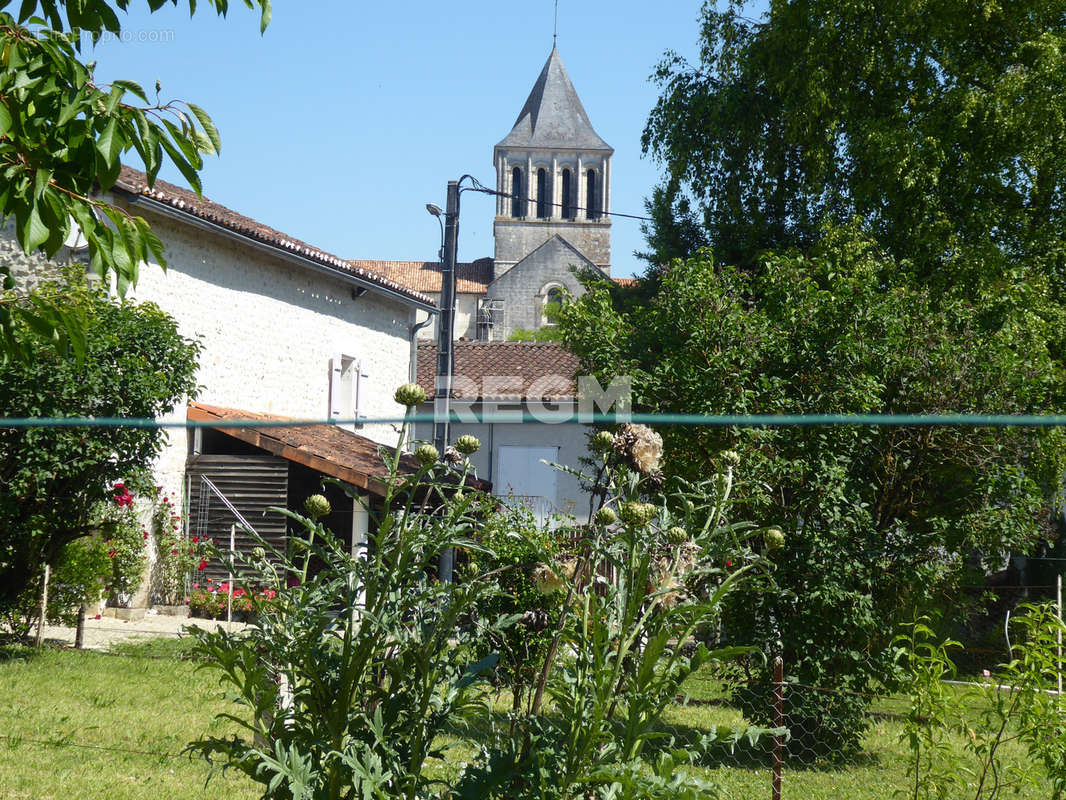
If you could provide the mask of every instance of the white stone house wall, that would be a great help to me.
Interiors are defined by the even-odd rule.
[[[392,399],[395,388],[408,380],[410,353],[409,327],[414,321],[414,307],[370,291],[353,297],[352,285],[218,234],[147,212],[146,217],[166,247],[167,271],[154,264],[143,265],[133,298],[154,303],[176,319],[182,335],[200,340],[202,349],[196,381],[201,385],[200,402],[244,410],[311,419],[328,418],[330,361],[338,355],[357,359],[366,377],[360,384],[360,416],[401,417],[404,411]],[[170,429],[168,446],[154,467],[158,483],[179,498],[189,444],[185,429]],[[396,444],[395,432],[386,424],[365,424],[354,428],[359,434],[386,444]],[[184,421],[184,408],[177,408],[173,418]]]

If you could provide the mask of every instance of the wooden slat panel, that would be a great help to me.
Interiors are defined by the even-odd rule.
[[[187,467],[191,479],[190,510],[190,530],[192,535],[204,535],[213,539],[219,548],[228,549],[231,526],[236,525],[235,550],[247,554],[257,543],[251,535],[244,531],[237,519],[225,505],[199,478],[205,474],[264,540],[284,553],[286,545],[287,519],[275,511],[267,512],[268,507],[287,507],[288,493],[288,461],[274,456],[197,455],[190,458]],[[223,563],[211,562],[205,571],[198,573],[196,580],[203,583],[210,576],[215,582],[225,580],[228,568]]]

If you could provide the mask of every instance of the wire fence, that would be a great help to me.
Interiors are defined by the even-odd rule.
[[[799,682],[790,673],[790,664],[781,659],[767,680],[740,680],[736,670],[704,671],[693,677],[664,717],[663,751],[678,745],[699,753],[695,766],[709,774],[727,797],[768,799],[818,797],[834,793],[844,797],[888,796],[897,791],[907,795],[919,778],[910,747],[919,726],[933,723],[916,712],[913,698],[902,692],[857,690]],[[989,770],[980,755],[982,745],[1003,739],[994,771],[997,785],[1019,797],[1045,800],[1053,789],[1019,741],[1017,720],[1004,720],[993,711],[996,693],[1013,692],[1015,687],[989,684],[1013,654],[1008,619],[1018,602],[1053,600],[1061,593],[1061,583],[1050,579],[1066,570],[1066,557],[1044,556],[1009,564],[1004,581],[960,586],[960,594],[969,602],[987,601],[981,625],[949,632],[964,644],[951,654],[958,671],[948,690],[960,723],[940,733],[940,747],[960,762],[972,761],[971,782]],[[926,425],[1066,427],[1066,416],[938,415],[784,415],[776,416],[567,414],[557,420],[608,423],[628,421],[670,425],[748,426],[823,425]],[[73,427],[133,425],[137,427],[267,427],[301,425],[346,425],[349,420],[265,421],[260,419],[170,423],[148,420],[66,418],[62,419],[0,419],[0,428]],[[180,753],[99,745],[75,741],[66,736],[45,737],[3,733],[0,738],[9,744],[112,752],[164,760],[182,757]],[[200,487],[194,509],[200,535],[220,536],[240,522],[240,515]],[[174,638],[183,633],[144,627],[95,625],[95,631]],[[176,656],[117,651],[111,655],[133,658],[172,658]],[[359,424],[400,423],[403,418],[359,419]],[[487,415],[478,420],[516,422],[515,415]],[[959,796],[973,796],[972,786],[955,786]],[[405,421],[436,421],[432,415],[421,415]]]

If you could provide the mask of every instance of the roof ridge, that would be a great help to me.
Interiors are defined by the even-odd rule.
[[[158,179],[149,188],[146,173],[123,164],[114,188],[132,195],[143,196],[256,241],[284,250],[362,279],[423,303],[434,304],[432,298],[386,277],[349,264],[346,260],[282,232],[185,188]]]

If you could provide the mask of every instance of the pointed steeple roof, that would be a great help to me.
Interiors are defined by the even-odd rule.
[[[545,149],[563,148],[614,151],[594,130],[561,60],[557,48],[553,46],[551,53],[520,113],[512,131],[496,146],[511,149]]]

